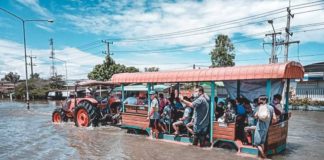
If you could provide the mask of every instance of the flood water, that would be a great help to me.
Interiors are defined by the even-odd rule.
[[[126,134],[125,130],[111,126],[104,127],[76,128],[73,123],[55,124],[51,123],[51,114],[56,104],[55,102],[42,102],[32,103],[30,111],[27,111],[24,103],[14,102],[0,101],[0,159],[103,159],[121,159],[150,160],[161,159],[165,160],[170,159],[194,159],[198,160],[205,159],[255,159],[240,156],[226,150],[220,149],[202,149],[197,147],[181,145],[154,140],[150,140],[143,136]],[[289,123],[289,128],[287,150],[282,154],[270,158],[274,159],[285,159],[289,160],[304,159],[323,159],[324,155],[324,112],[315,112],[293,111],[292,117]]]

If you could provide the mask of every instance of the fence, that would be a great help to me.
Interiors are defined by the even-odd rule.
[[[324,101],[324,88],[297,88],[296,91],[296,97],[301,98],[312,98],[310,99],[315,100]]]

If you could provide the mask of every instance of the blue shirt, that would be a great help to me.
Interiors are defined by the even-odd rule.
[[[137,103],[137,99],[134,97],[129,97],[122,103],[132,105],[136,105]]]

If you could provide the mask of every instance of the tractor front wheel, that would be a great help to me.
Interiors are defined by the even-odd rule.
[[[67,122],[68,118],[67,118],[63,109],[62,108],[58,108],[54,110],[52,114],[52,122],[56,123]]]

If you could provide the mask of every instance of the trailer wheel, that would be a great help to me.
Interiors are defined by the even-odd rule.
[[[56,123],[67,122],[68,120],[68,119],[63,109],[61,108],[57,108],[53,111],[52,116],[52,122]]]
[[[237,147],[232,143],[228,142],[220,142],[217,146],[217,147],[230,150],[233,151],[238,151]]]
[[[74,121],[76,126],[79,127],[88,127],[91,125],[95,127],[98,126],[98,116],[97,109],[94,105],[87,101],[85,101],[80,103],[79,103],[75,110],[74,117]]]
[[[137,134],[137,133],[136,129],[127,129],[127,132],[125,133],[130,134]]]

